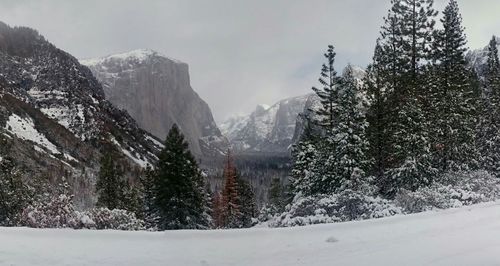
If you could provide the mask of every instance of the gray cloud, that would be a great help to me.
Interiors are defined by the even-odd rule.
[[[322,59],[321,55],[328,44],[336,45],[338,71],[349,62],[363,66],[369,63],[378,32],[389,7],[389,0],[261,0],[247,1],[225,0],[170,0],[166,1],[98,0],[75,1],[59,0],[3,0],[0,10],[0,19],[9,24],[29,26],[37,29],[54,44],[80,58],[95,57],[140,48],[150,48],[172,57],[189,63],[193,88],[210,104],[218,121],[235,114],[250,112],[257,103],[272,103],[282,98],[309,93],[311,86],[315,85]],[[496,0],[459,0],[469,38],[469,47],[476,48],[485,46],[491,35],[500,33],[500,21],[498,17],[500,2]],[[441,10],[447,1],[437,0],[437,8]]]

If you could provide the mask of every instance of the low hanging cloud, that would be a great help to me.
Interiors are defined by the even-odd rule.
[[[339,72],[348,63],[364,66],[369,63],[380,27],[390,5],[390,0],[258,0],[250,1],[216,0],[207,1],[195,0],[142,1],[132,0],[96,0],[76,1],[54,0],[3,0],[0,9],[0,18],[9,25],[21,25],[35,28],[58,47],[80,58],[96,57],[139,48],[149,48],[189,63],[192,86],[210,105],[218,122],[237,113],[248,113],[259,103],[271,104],[283,98],[309,93],[311,86],[315,85],[322,60],[322,54],[328,44],[334,44],[337,52],[337,67]],[[484,47],[493,34],[500,34],[499,0],[459,0],[470,48]],[[441,11],[447,1],[437,0],[436,8]]]

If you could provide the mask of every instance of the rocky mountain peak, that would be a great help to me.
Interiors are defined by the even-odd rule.
[[[488,46],[487,44],[484,48],[471,51],[468,52],[466,56],[467,61],[468,61],[470,66],[474,69],[481,79],[482,76],[483,78],[486,68],[487,64],[488,52]],[[496,38],[498,45],[498,49],[500,49],[500,37],[496,37]]]
[[[103,65],[104,63],[117,62],[137,63],[140,64],[154,57],[160,57],[168,60],[174,63],[179,64],[183,64],[187,66],[187,64],[179,60],[168,57],[156,51],[149,49],[137,49],[126,52],[109,55],[104,57],[85,59],[79,60],[83,65],[90,66],[94,66]]]
[[[238,153],[256,153],[279,154],[287,154],[294,134],[297,115],[303,111],[308,96],[299,96],[282,100],[271,106],[262,105],[258,105],[254,111],[249,115],[230,118],[221,124],[224,133],[230,141],[234,150]]]
[[[172,125],[176,123],[187,138],[193,153],[200,158],[205,158],[221,154],[226,149],[228,144],[215,123],[210,109],[207,103],[200,98],[190,85],[189,69],[187,64],[167,57],[155,51],[145,49],[141,49],[94,59],[88,59],[80,60],[81,63],[87,65],[98,80],[102,83],[106,98],[116,106],[127,111],[137,122],[140,127],[161,139],[165,138]]]

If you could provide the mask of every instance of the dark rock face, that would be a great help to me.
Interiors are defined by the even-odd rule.
[[[156,52],[148,50],[136,50],[126,53],[113,55],[99,59],[81,60],[81,62],[89,67],[97,78],[103,85],[106,98],[118,108],[126,110],[137,122],[139,126],[159,138],[164,139],[174,122],[178,125],[186,137],[194,154],[199,157],[216,155],[224,151],[227,147],[227,140],[223,137],[214,121],[210,108],[191,87],[190,82],[188,65],[161,55]]]
[[[64,177],[73,187],[77,204],[82,208],[92,206],[94,199],[94,184],[99,168],[99,160],[103,152],[115,151],[117,164],[126,171],[124,178],[137,179],[143,167],[156,162],[161,145],[158,140],[140,128],[127,113],[118,109],[105,99],[103,89],[87,67],[80,65],[77,59],[52,45],[34,30],[27,28],[12,28],[0,22],[0,132],[6,139],[9,147],[2,147],[0,156],[10,156],[31,177],[42,177],[57,183]]]

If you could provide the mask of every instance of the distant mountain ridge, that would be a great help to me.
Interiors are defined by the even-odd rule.
[[[476,72],[480,78],[484,77],[487,65],[488,51],[488,45],[483,48],[469,51],[466,56],[466,58],[469,64]],[[496,37],[496,38],[498,45],[498,49],[500,49],[500,37]]]
[[[304,110],[305,103],[309,95],[303,95],[282,100],[269,107],[264,105],[258,105],[254,111],[248,116],[241,116],[234,118],[230,118],[220,125],[222,132],[227,136],[231,143],[233,149],[238,153],[255,153],[284,154],[288,153],[294,133],[297,115]]]

